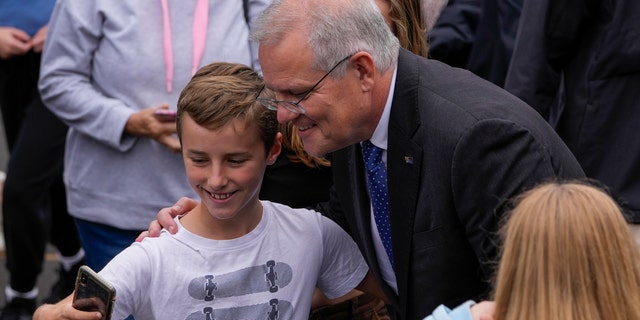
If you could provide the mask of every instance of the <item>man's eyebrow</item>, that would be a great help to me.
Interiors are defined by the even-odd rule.
[[[307,94],[311,88],[310,86],[309,88],[305,89],[302,91],[298,92],[294,92],[291,90],[289,90],[289,94],[291,94],[293,96],[301,96]]]
[[[299,89],[298,89],[294,87],[288,87],[285,89],[279,90],[275,90],[269,87],[267,87],[275,93],[281,93],[292,96],[300,96],[305,94],[308,93],[311,88],[312,88],[313,84],[309,85],[306,85],[305,88]]]
[[[287,81],[284,85],[279,88],[274,88],[265,84],[265,87],[276,93],[283,93],[291,95],[301,95],[307,92],[314,86],[315,82],[311,80],[305,80],[300,78],[296,78],[291,81]]]

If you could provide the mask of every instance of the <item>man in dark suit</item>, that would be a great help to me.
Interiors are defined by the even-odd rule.
[[[497,255],[493,235],[506,201],[539,182],[557,177],[576,178],[584,175],[574,157],[549,125],[532,109],[512,95],[466,71],[420,57],[399,48],[398,41],[386,26],[372,0],[284,0],[274,2],[258,21],[254,38],[260,42],[259,56],[266,86],[276,92],[277,100],[259,99],[266,107],[277,111],[279,122],[294,122],[309,154],[320,156],[331,152],[334,181],[330,202],[319,208],[351,233],[392,303],[392,315],[398,319],[422,319],[439,304],[456,305],[468,299],[481,299],[487,294],[492,262]],[[388,223],[382,226],[374,217],[361,147],[363,141],[381,148],[388,173]],[[160,211],[158,219],[165,226],[173,225],[168,213],[179,209]],[[382,236],[390,230],[392,253],[386,253]],[[185,200],[179,203],[184,208],[189,205]]]
[[[426,316],[440,303],[458,304],[467,299],[481,298],[487,291],[487,282],[491,274],[490,262],[495,258],[494,231],[506,200],[539,182],[556,177],[582,177],[583,173],[574,157],[549,125],[531,108],[503,90],[465,71],[421,58],[398,48],[397,41],[384,26],[370,1],[284,1],[273,4],[261,18],[254,36],[260,43],[259,57],[267,86],[275,91],[278,100],[271,105],[278,113],[278,121],[295,123],[308,153],[319,156],[332,151],[334,186],[330,203],[321,209],[350,231],[391,300],[400,318],[415,319]],[[368,140],[385,151],[386,161],[390,228],[393,252],[392,264],[381,245],[375,245],[380,237],[374,224],[360,142]],[[307,16],[298,16],[298,12],[308,12]]]

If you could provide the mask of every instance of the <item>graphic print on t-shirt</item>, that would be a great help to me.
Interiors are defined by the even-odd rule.
[[[219,275],[215,275],[211,274],[195,278],[190,281],[188,289],[189,295],[194,298],[199,300],[210,301],[221,298],[236,296],[262,292],[269,292],[273,293],[277,292],[280,288],[285,287],[292,281],[292,269],[287,263],[276,262],[273,260],[269,260],[263,265],[253,266],[228,273]]]
[[[270,299],[268,303],[230,308],[214,309],[210,307],[206,307],[200,312],[196,312],[189,315],[185,320],[225,320],[248,319],[265,319],[269,320],[282,319],[291,319],[293,312],[292,306],[289,302],[276,299]]]

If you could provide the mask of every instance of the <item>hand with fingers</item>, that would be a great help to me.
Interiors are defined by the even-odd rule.
[[[162,228],[167,229],[171,234],[175,234],[178,230],[175,222],[173,219],[177,216],[182,215],[187,213],[197,206],[198,202],[192,199],[186,197],[182,197],[172,206],[161,209],[157,215],[157,219],[151,222],[147,231],[141,233],[136,240],[137,243],[148,237],[158,237]]]
[[[127,122],[125,129],[127,133],[132,135],[152,138],[160,143],[172,152],[180,152],[180,142],[175,136],[176,130],[176,126],[174,122],[163,121],[156,116],[156,110],[168,110],[168,105],[164,104],[158,107],[152,107],[141,110],[131,115]]]

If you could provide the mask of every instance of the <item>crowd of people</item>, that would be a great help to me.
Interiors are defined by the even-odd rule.
[[[31,7],[0,1],[0,104],[5,118],[21,115],[6,128],[11,154],[4,194],[3,213],[10,281],[0,319],[99,319],[100,313],[76,310],[73,304],[73,275],[81,264],[89,265],[116,288],[114,319],[139,319],[212,317],[310,319],[640,319],[640,253],[634,237],[640,239],[635,177],[634,97],[640,90],[633,14],[639,5],[625,0],[588,2],[521,0],[451,0],[446,2],[397,0],[336,0],[160,1],[156,4],[38,0]],[[41,269],[44,246],[49,241],[59,249],[60,281],[40,307],[34,281]],[[176,119],[159,118],[157,112],[176,110]],[[24,84],[16,82],[14,73],[24,75]]]
[[[56,0],[41,0],[22,2],[0,1],[0,109],[2,113],[5,137],[10,155],[2,190],[2,218],[8,282],[4,290],[6,301],[0,319],[20,319],[21,315],[32,313],[37,305],[36,301],[40,293],[36,285],[38,277],[43,269],[46,244],[50,243],[55,247],[59,263],[58,278],[50,292],[44,292],[44,302],[55,303],[73,291],[76,275],[80,266],[84,263],[84,251],[73,220],[68,212],[65,186],[63,180],[63,164],[67,126],[43,104],[38,88],[42,50],[48,34],[48,22]]]

